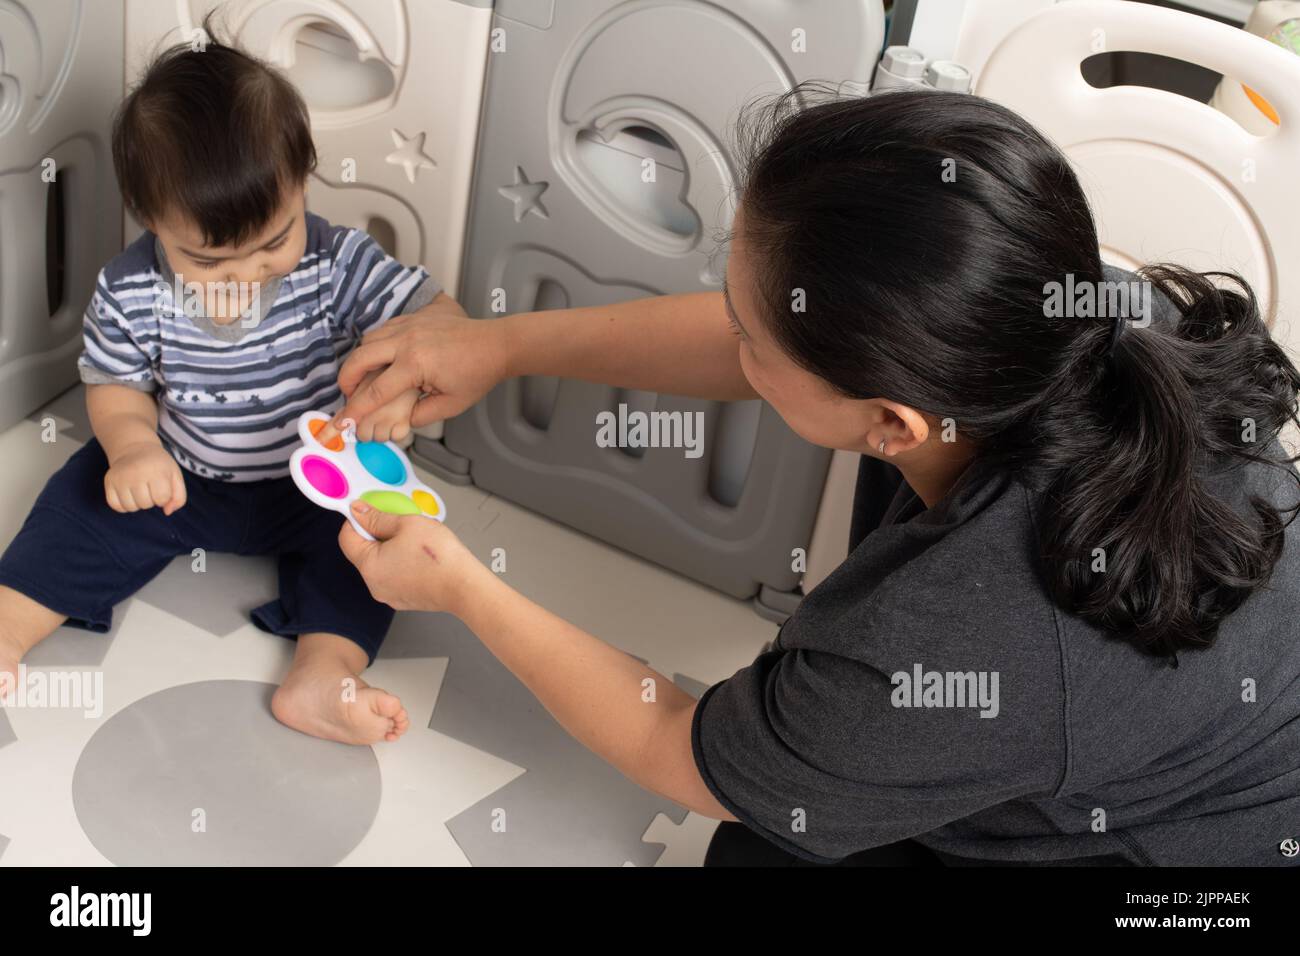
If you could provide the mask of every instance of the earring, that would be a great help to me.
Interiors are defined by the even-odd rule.
[[[878,451],[884,455],[886,447],[887,439],[882,439],[878,447]]]

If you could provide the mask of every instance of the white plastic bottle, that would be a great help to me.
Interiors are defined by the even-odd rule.
[[[936,90],[965,93],[971,90],[971,74],[965,67],[958,63],[948,60],[934,60],[925,68],[924,81],[926,85]]]
[[[889,46],[883,53],[876,69],[872,86],[872,91],[901,88],[923,88],[925,84],[926,60],[921,52],[913,48],[905,46]]]

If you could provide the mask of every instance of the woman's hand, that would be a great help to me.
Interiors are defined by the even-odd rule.
[[[442,522],[418,515],[397,516],[381,512],[360,502],[354,502],[352,512],[360,524],[378,540],[366,541],[346,522],[341,529],[339,543],[344,554],[360,571],[374,598],[398,610],[446,611],[459,617],[475,588],[493,576]]]
[[[156,439],[132,444],[123,449],[112,459],[104,480],[106,501],[114,511],[125,513],[157,507],[162,508],[164,514],[169,515],[184,505],[187,499],[185,482],[180,467],[170,453]]]
[[[410,415],[412,428],[450,418],[470,407],[508,374],[509,346],[500,320],[468,319],[459,308],[440,305],[435,304],[411,314],[394,318],[366,336],[341,367],[338,386],[349,400],[318,437],[327,442],[337,433],[345,418],[357,423],[359,431],[370,416],[414,388],[423,394]]]

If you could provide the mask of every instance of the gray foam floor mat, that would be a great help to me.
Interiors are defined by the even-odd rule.
[[[131,704],[103,724],[83,750],[73,775],[72,792],[78,820],[92,843],[112,862],[127,866],[250,865],[289,866],[336,864],[360,842],[373,822],[379,806],[381,779],[372,748],[343,746],[304,737],[273,719],[269,702],[276,685],[245,681],[208,681],[172,687]],[[285,772],[295,766],[311,766],[312,773]],[[120,812],[124,804],[133,807],[130,815]]]
[[[640,841],[656,814],[662,813],[680,825],[687,811],[639,787],[573,739],[510,672],[459,621],[447,615],[399,614],[389,638],[405,648],[421,647],[421,656],[447,657],[449,661],[436,708],[428,727],[527,769],[499,791],[490,794],[447,823],[459,846],[475,865],[653,865],[663,848]],[[704,685],[677,675],[675,681],[698,695]]]
[[[460,622],[446,614],[400,612],[368,680],[399,694],[412,714],[413,728],[398,744],[358,748],[318,741],[284,728],[270,715],[269,698],[293,651],[291,642],[255,630],[246,612],[275,595],[274,560],[208,553],[200,588],[189,556],[178,558],[142,591],[118,607],[108,635],[63,627],[24,660],[34,670],[103,674],[105,708],[99,720],[59,710],[0,712],[0,777],[16,772],[25,785],[0,792],[0,863],[322,865],[330,864],[611,865],[698,864],[714,824],[638,787],[573,740]],[[447,498],[451,527],[485,561],[496,548],[509,555],[509,582],[556,612],[649,662],[697,697],[708,684],[677,672],[720,679],[749,661],[776,630],[744,605],[469,487],[437,485]],[[14,428],[3,440],[36,440],[47,412],[54,416],[61,440],[88,432],[80,386]],[[24,514],[31,501],[5,503]]]

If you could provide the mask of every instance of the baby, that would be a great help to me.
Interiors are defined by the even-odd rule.
[[[258,628],[297,640],[292,668],[271,701],[280,721],[307,734],[350,743],[394,741],[409,727],[398,698],[359,679],[385,637],[394,612],[374,599],[337,544],[341,518],[308,502],[287,474],[301,412],[337,410],[343,402],[336,380],[340,364],[364,332],[447,296],[422,268],[403,267],[360,230],[333,226],[305,210],[305,180],[317,163],[306,107],[290,83],[269,66],[229,46],[210,41],[201,53],[183,44],[160,54],[122,105],[114,123],[112,151],[125,206],[149,230],[103,268],[85,315],[81,370],[94,437],[51,477],[0,563],[0,687],[16,678],[21,657],[62,623],[106,633],[114,606],[138,590],[178,556],[195,550],[278,555],[279,598],[251,612]],[[405,437],[416,391],[358,433],[365,441]]]

